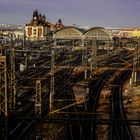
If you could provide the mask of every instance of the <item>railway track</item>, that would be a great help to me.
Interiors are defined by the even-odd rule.
[[[124,108],[123,109],[122,94],[122,87],[125,80],[130,72],[131,71],[125,71],[125,72],[120,74],[116,79],[116,82],[113,84],[115,85],[112,89],[112,99],[111,114],[110,116],[111,120],[114,120],[114,122],[110,127],[109,136],[109,140],[132,140],[134,139],[131,131],[130,126],[127,121],[127,119]]]
[[[89,101],[86,106],[88,107],[85,107],[89,109],[83,111],[90,111],[95,115],[92,115],[91,120],[91,121],[94,125],[94,120],[96,119],[96,115],[94,114],[96,111],[97,106],[99,99],[99,95],[103,85],[105,81],[105,80],[102,80],[107,77],[106,73],[101,81],[101,78],[100,80],[95,82],[95,86],[91,88],[91,92],[90,95],[92,95],[88,97]],[[73,70],[72,68],[71,70],[65,69],[64,76],[62,77],[66,77],[64,79],[58,76],[56,81],[58,89],[57,87],[56,91],[57,95],[56,94],[56,99],[57,99],[61,98],[64,90],[67,92],[69,83],[71,83],[71,86],[79,80],[81,79],[81,76],[76,77],[72,78],[70,75]],[[15,133],[13,132],[18,133],[15,130],[15,129],[19,131],[22,128],[23,130],[19,136],[20,138],[26,132],[33,122],[31,122],[23,128],[22,127],[20,128],[17,127],[11,131],[11,132]],[[80,127],[78,125],[79,133],[80,133],[79,138],[84,140],[84,136],[86,139],[87,134],[85,133],[88,131],[84,129],[89,127],[88,126],[84,128],[83,127],[81,124]],[[89,136],[89,134],[92,139],[95,135],[94,134],[95,131],[93,125],[91,128],[90,135],[88,132],[88,136]],[[73,99],[74,99],[73,95],[71,95],[71,97],[66,96],[65,95],[64,100],[68,98],[69,100],[69,97]],[[79,63],[77,60],[77,64],[76,62],[70,64],[75,66]],[[70,131],[71,132],[74,134],[73,130],[76,128],[73,129],[71,126]],[[78,113],[79,110],[74,106],[75,111]],[[17,126],[20,124],[24,124],[26,122],[19,122],[19,124]],[[80,116],[82,115],[76,115],[77,118],[82,117]],[[87,116],[85,115],[82,116],[84,119]],[[43,69],[43,74],[44,76],[45,72]],[[37,70],[34,75],[36,77]],[[94,89],[92,92],[92,88]],[[68,93],[69,95],[72,93]],[[69,118],[72,116],[68,116]],[[67,102],[66,104],[68,105]],[[68,109],[67,111],[69,111]],[[46,109],[46,106],[45,107]]]
[[[15,128],[12,129],[9,134],[11,138],[13,137],[14,139],[18,139],[18,138],[20,139],[26,132],[35,122],[36,121],[32,121],[29,123],[27,125],[26,120],[26,119],[31,118],[29,117],[34,116],[34,111],[36,110],[32,109],[30,109],[32,110],[27,113],[27,117],[25,115],[25,119],[26,118],[25,120],[23,120],[19,122],[18,123]],[[71,69],[69,70],[68,68],[67,70],[65,69],[63,70],[61,70],[57,72],[56,79],[56,86],[59,88],[56,88],[56,92],[59,94],[55,97],[58,98],[60,97],[57,97],[58,95],[61,96],[60,93],[61,95],[61,91],[63,91],[64,87],[65,89],[64,83],[69,82],[69,80],[67,80],[69,76],[68,75],[73,72],[72,71]],[[74,60],[75,61],[70,64],[72,65],[76,65],[80,63],[82,61],[79,61],[79,57],[81,56],[78,57]],[[46,108],[49,108],[49,104],[48,106],[45,106],[45,108],[42,106],[42,113],[44,109],[46,110]],[[45,98],[47,99],[47,97],[43,97],[42,96],[42,101]],[[61,71],[61,77],[59,77],[60,73]],[[18,132],[18,136],[16,138],[16,136]],[[43,84],[45,81],[44,79]],[[33,109],[33,106],[32,107]]]
[[[86,124],[78,123],[78,125],[74,124],[70,124],[69,128],[69,132],[71,132],[70,139],[77,140],[75,139],[86,140],[91,140],[96,139],[96,124],[95,120],[97,119],[96,116],[96,111],[98,106],[99,98],[102,88],[105,83],[106,79],[111,75],[111,72],[109,71],[103,73],[97,78],[93,77],[96,79],[92,81],[91,82],[89,85],[90,91],[88,96],[87,97],[87,102],[86,100],[84,111],[82,107],[81,110],[76,109],[73,111],[77,112],[77,115],[74,116],[73,114],[70,116],[69,117],[75,118],[79,118],[79,122],[81,118],[83,120],[87,118],[90,119],[90,124],[86,125]],[[81,113],[78,111],[82,111]]]
[[[97,124],[95,120],[98,120],[98,118],[96,118],[96,112],[98,105],[99,101],[99,97],[103,86],[106,84],[106,80],[110,79],[110,77],[116,72],[114,71],[109,71],[105,72],[100,75],[97,76],[100,77],[98,80],[94,80],[90,86],[90,93],[87,97],[88,100],[87,101],[85,110],[82,110],[81,114],[78,109],[77,111],[75,107],[75,109],[72,111],[78,114],[75,116],[72,115],[68,117],[71,118],[79,118],[79,120],[82,119],[84,120],[86,118],[90,119],[90,125],[79,125],[81,123],[78,123],[78,125],[75,125],[70,124],[69,131],[70,135],[70,139],[74,139],[87,140],[87,139],[89,140],[96,139],[96,124]],[[133,54],[129,53],[128,56],[125,56],[124,61],[126,61],[126,62],[130,60],[132,56],[131,55]],[[110,63],[119,62],[119,61],[118,57],[120,58],[122,57],[118,56],[116,56],[115,60],[114,57]],[[122,65],[120,64],[116,66],[122,67]],[[68,112],[70,111],[69,109]],[[88,115],[85,114],[87,113]],[[90,113],[90,117],[89,115]]]

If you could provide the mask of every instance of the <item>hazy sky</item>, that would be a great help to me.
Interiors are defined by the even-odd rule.
[[[24,24],[28,22],[32,18],[32,14],[33,10],[38,9],[39,13],[45,14],[48,20],[54,23],[60,18],[61,18],[64,25],[73,25],[71,24],[81,25],[85,26],[85,25],[89,26],[118,27],[140,27],[140,0],[0,0],[0,24]]]

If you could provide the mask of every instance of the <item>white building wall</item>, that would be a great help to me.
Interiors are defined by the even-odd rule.
[[[46,27],[40,26],[25,26],[25,28],[26,40],[32,40],[30,41],[39,40],[46,40],[46,30],[47,32]],[[32,29],[32,34],[30,37],[28,34],[28,28],[31,27]],[[42,30],[42,34],[43,35],[39,36],[39,28],[43,29]],[[36,35],[34,32],[36,29]]]

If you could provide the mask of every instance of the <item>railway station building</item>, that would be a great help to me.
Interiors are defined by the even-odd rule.
[[[43,15],[36,10],[33,12],[32,19],[29,23],[25,25],[25,34],[26,40],[35,41],[46,40],[47,33],[51,31],[52,32],[53,32],[62,28],[63,26],[61,19],[60,18],[56,24],[52,24],[51,22],[47,21],[46,22],[46,18],[45,15]]]
[[[63,45],[76,47],[83,48],[85,46],[89,46],[93,45],[93,41],[95,44],[95,41],[97,46],[103,45],[104,46],[109,46],[111,45],[112,37],[106,29],[101,27],[93,27],[87,30],[82,29],[74,27],[64,27],[66,28],[62,28],[62,29],[55,32],[53,38],[56,41],[57,45],[62,45],[63,43]]]

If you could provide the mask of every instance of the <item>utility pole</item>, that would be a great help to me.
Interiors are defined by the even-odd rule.
[[[26,46],[26,37],[25,26],[24,27],[24,32],[23,43],[23,47]]]
[[[8,99],[7,99],[8,97],[7,86],[8,88],[7,83],[7,71],[6,56],[2,54],[0,56],[0,116],[1,120],[0,129],[0,139],[7,140],[8,138],[8,119],[7,121],[8,113]]]
[[[42,109],[41,106],[42,108],[41,104],[42,105],[41,99],[42,101],[41,94],[42,94],[41,89],[41,80],[36,80],[36,87],[35,102],[35,114],[37,118],[36,124],[35,122],[35,127],[36,133],[35,131],[36,140],[37,138],[40,139],[38,138],[42,139],[42,122],[38,121],[38,119],[42,118],[41,117],[41,113]]]
[[[41,81],[40,80],[36,80],[36,88],[35,101],[35,114],[37,117],[41,116]]]
[[[6,56],[0,56],[0,117],[2,114],[7,117],[8,116],[8,112],[7,99],[7,69],[6,60]]]
[[[9,59],[10,65],[9,69],[10,67],[9,72],[9,84],[8,82],[9,88],[9,108],[12,112],[13,108],[14,110],[16,106],[16,83],[15,68],[15,51],[13,47],[13,34],[11,33],[9,33],[9,37],[11,42],[10,46],[10,50]]]
[[[133,65],[132,78],[132,85],[133,83],[136,87],[137,77],[137,72],[138,72],[137,68],[139,68],[139,52],[140,42],[138,39],[138,43],[135,45],[135,49],[133,57]],[[135,53],[136,51],[136,55]]]
[[[90,70],[92,73],[93,69],[96,69],[97,65],[97,45],[96,47],[97,43],[96,45],[96,39],[92,39],[91,50],[91,64],[90,68],[91,66]]]
[[[50,90],[50,113],[54,108],[54,101],[55,87],[55,80],[54,82],[55,78],[54,80],[55,66],[55,55],[54,50],[51,50],[51,69],[50,73],[51,77]],[[55,42],[54,45],[55,47]]]
[[[25,66],[27,69],[28,65],[28,52],[26,52],[25,54],[24,52],[25,60]]]
[[[81,41],[82,45],[81,43],[82,49],[82,64],[84,61],[84,48],[85,50],[84,42],[84,38],[82,38],[82,43]]]
[[[84,79],[88,78],[87,77],[87,58],[88,60],[87,55],[87,50],[88,44],[87,46],[87,41],[86,39],[86,44],[84,43],[85,41],[83,39],[84,49],[84,68],[85,66]]]
[[[15,52],[14,47],[13,49],[11,45],[10,52],[10,107],[11,111],[13,109],[15,109],[16,105],[16,95],[17,97],[16,92],[16,83],[15,68]]]
[[[135,82],[135,78],[136,74],[135,76],[136,68],[136,58],[134,53],[133,55],[133,64],[132,77],[132,82],[133,86]]]

